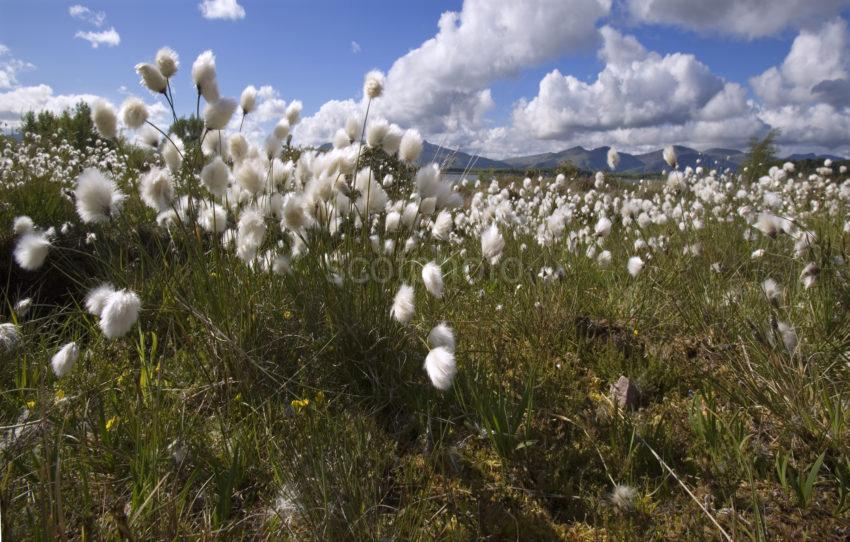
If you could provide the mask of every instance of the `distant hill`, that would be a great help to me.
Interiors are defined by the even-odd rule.
[[[461,171],[467,169],[521,170],[532,169],[554,169],[567,162],[580,169],[588,171],[610,171],[607,163],[608,145],[588,150],[579,145],[562,151],[506,158],[501,160],[492,159],[446,148],[425,141],[419,163],[424,164],[435,162],[441,165],[444,170]],[[704,168],[722,170],[728,169],[735,170],[744,162],[747,154],[739,150],[724,148],[713,148],[702,151],[683,146],[675,146],[680,168],[703,166]],[[663,158],[663,150],[660,149],[642,154],[632,154],[619,151],[620,161],[615,172],[634,174],[656,174],[670,169]],[[836,162],[845,159],[832,155],[810,154],[793,154],[783,159],[793,161],[831,159]],[[321,148],[330,148],[329,144]]]
[[[486,169],[512,169],[512,166],[506,162],[473,155],[448,148],[439,146],[425,141],[423,144],[423,150],[419,160],[419,164],[428,164],[434,162],[439,163],[445,170]]]

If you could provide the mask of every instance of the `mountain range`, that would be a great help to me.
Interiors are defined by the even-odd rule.
[[[419,162],[424,163],[438,162],[445,170],[484,169],[506,170],[553,169],[567,162],[582,170],[591,171],[609,171],[607,160],[608,146],[589,149],[577,146],[562,151],[495,160],[437,146],[426,141]],[[713,148],[702,151],[683,146],[675,146],[680,168],[703,166],[707,168],[722,170],[728,168],[734,170],[745,160],[746,153],[735,149]],[[614,171],[618,173],[647,174],[660,172],[669,168],[662,156],[663,150],[659,149],[645,154],[634,154],[619,152],[620,162]],[[824,159],[843,160],[843,158],[831,155],[793,154],[786,160]]]

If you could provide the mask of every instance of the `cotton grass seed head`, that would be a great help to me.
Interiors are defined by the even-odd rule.
[[[22,235],[34,231],[35,227],[33,220],[28,216],[17,216],[13,221],[13,231],[15,235]]]
[[[14,257],[16,262],[24,269],[28,271],[35,271],[42,267],[48,254],[51,245],[50,241],[45,233],[37,232],[33,232],[22,235],[16,245],[14,251]]]
[[[91,117],[96,129],[101,136],[108,139],[114,139],[117,134],[118,118],[115,109],[112,104],[102,99],[98,99],[93,102],[92,108]]]
[[[138,319],[139,313],[141,306],[141,302],[137,294],[131,291],[125,289],[114,292],[107,296],[106,301],[100,316],[99,326],[106,337],[111,339],[122,337],[131,329]]]
[[[20,333],[17,325],[13,323],[4,323],[0,325],[0,349],[6,352],[12,351],[17,345],[20,339]]]
[[[226,192],[230,176],[230,170],[219,155],[217,156],[201,170],[201,179],[203,183],[212,194],[217,197],[222,197]]]
[[[106,177],[100,170],[93,168],[86,168],[78,178],[75,192],[77,213],[84,223],[98,223],[107,221],[113,216],[117,215],[120,211],[125,195],[119,191],[114,181]]]
[[[173,76],[177,73],[179,66],[179,56],[175,51],[167,47],[163,47],[158,50],[155,59],[156,65],[164,77],[169,78]]]
[[[424,265],[421,273],[422,279],[427,291],[433,296],[437,298],[442,298],[444,291],[444,284],[442,272],[439,265],[436,262],[432,261]]]
[[[246,115],[254,111],[256,107],[257,93],[257,89],[252,85],[248,85],[243,91],[240,98],[240,105],[243,115]]]
[[[112,295],[116,291],[113,285],[108,283],[106,283],[90,290],[85,299],[85,306],[88,313],[94,316],[100,317],[110,295]]]
[[[415,310],[414,299],[414,288],[406,283],[401,285],[394,298],[390,313],[391,318],[404,325],[408,323],[412,319]]]
[[[383,92],[385,78],[383,73],[377,70],[372,70],[366,74],[364,82],[363,91],[365,97],[370,100],[380,97]]]
[[[450,389],[457,371],[455,356],[453,352],[444,347],[438,347],[431,350],[426,357],[424,367],[434,387],[439,390],[444,391]]]
[[[141,78],[140,83],[152,92],[155,93],[165,93],[167,88],[167,80],[156,65],[148,63],[141,63],[136,65],[135,69]]]
[[[59,378],[66,376],[72,369],[79,355],[79,346],[74,342],[70,342],[63,346],[59,351],[55,353],[51,360],[51,366],[55,375]]]
[[[411,129],[405,132],[401,139],[399,149],[399,158],[406,163],[415,163],[419,158],[423,148],[423,141],[421,136],[418,131]]]
[[[430,331],[427,339],[428,343],[431,348],[443,347],[452,352],[454,352],[456,343],[454,332],[452,328],[445,322],[441,322]]]
[[[142,127],[148,119],[149,113],[146,105],[143,101],[136,97],[130,97],[122,104],[122,115],[124,123],[127,127],[133,130],[136,130]]]
[[[216,101],[207,103],[204,109],[204,116],[205,124],[208,130],[223,130],[230,121],[237,107],[236,101],[229,98],[220,98]],[[208,134],[207,137],[216,137],[212,134]]]

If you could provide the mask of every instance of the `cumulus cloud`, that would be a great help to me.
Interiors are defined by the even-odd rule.
[[[293,138],[298,144],[316,146],[330,142],[334,133],[340,128],[344,128],[348,118],[353,116],[361,118],[365,111],[359,102],[350,99],[346,100],[331,100],[322,105],[316,113],[303,119],[293,130]]]
[[[437,35],[395,61],[387,74],[385,93],[378,106],[384,116],[401,124],[418,126],[428,132],[450,132],[458,126],[480,123],[483,113],[492,107],[493,103],[488,87],[493,81],[516,75],[522,70],[549,59],[587,47],[597,41],[596,21],[610,12],[611,0],[544,0],[519,2],[512,0],[466,0],[460,12],[444,12],[439,20]]]
[[[0,89],[12,88],[18,84],[17,73],[24,70],[33,69],[35,66],[28,62],[12,57],[10,49],[3,44],[0,44]]]
[[[781,65],[772,67],[749,81],[763,105],[759,113],[760,118],[770,126],[782,130],[778,141],[786,146],[804,145],[810,148],[829,150],[845,148],[850,137],[850,102],[850,59],[848,55],[848,24],[841,18],[836,18],[813,30],[802,30],[794,40],[788,54]]]
[[[234,114],[227,129],[233,132],[239,132],[241,123],[241,131],[249,141],[255,144],[261,144],[277,122],[285,116],[287,102],[281,98],[279,91],[270,85],[263,85],[258,88],[257,95],[257,105],[254,111],[247,115],[243,124],[241,110]]]
[[[246,14],[245,9],[235,0],[203,0],[198,6],[202,14],[205,19],[213,19],[236,20],[243,19]]]
[[[83,39],[89,42],[93,48],[97,49],[101,45],[105,45],[111,47],[116,46],[120,44],[120,36],[113,26],[106,30],[97,32],[91,31],[79,31],[75,34],[75,38]]]
[[[807,23],[835,15],[850,4],[850,0],[719,0],[705,1],[683,0],[628,0],[627,4],[630,15],[639,22],[670,24],[705,33],[717,33],[742,37],[749,39],[773,35],[787,28],[798,28]]]
[[[834,93],[840,81],[846,81],[848,73],[846,64],[847,56],[847,23],[842,19],[838,18],[826,23],[817,30],[804,30],[795,38],[789,53],[780,66],[771,68],[750,81],[752,88],[767,106],[775,106],[790,103],[805,103],[815,99],[818,92]],[[823,85],[816,91],[818,85]]]
[[[31,111],[35,112],[45,110],[55,113],[71,108],[81,101],[90,103],[95,100],[97,96],[85,94],[54,95],[52,87],[42,84],[40,85],[19,87],[4,93],[0,93],[0,123],[4,123],[13,128],[20,125],[21,116],[25,113]]]
[[[530,100],[521,100],[516,104],[513,115],[515,125],[532,136],[541,139],[567,140],[579,137],[589,138],[598,133],[621,140],[631,139],[630,146],[653,139],[660,141],[693,141],[712,134],[731,121],[735,121],[738,128],[746,128],[746,137],[763,128],[752,112],[747,100],[745,89],[714,74],[692,55],[679,53],[663,55],[645,49],[634,37],[621,34],[609,26],[601,29],[603,44],[599,54],[605,65],[594,82],[588,83],[554,69],[541,80],[537,96]]]
[[[69,15],[75,18],[89,23],[97,27],[101,27],[106,21],[106,14],[102,11],[95,12],[83,5],[76,4],[71,6],[69,9]]]

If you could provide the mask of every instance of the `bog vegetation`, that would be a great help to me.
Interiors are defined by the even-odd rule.
[[[152,125],[144,101],[129,98],[119,111],[103,100],[64,115],[27,115],[21,140],[3,139],[0,166],[0,442],[2,533],[10,540],[353,540],[846,539],[850,534],[850,291],[848,262],[850,187],[845,167],[827,162],[810,171],[771,162],[771,139],[756,143],[746,171],[715,171],[711,164],[679,169],[672,147],[664,155],[671,168],[662,180],[631,183],[578,173],[448,184],[436,165],[415,166],[423,143],[418,133],[372,118],[353,119],[335,135],[329,151],[299,148],[289,135],[301,112],[295,101],[264,142],[247,141],[238,122],[256,106],[256,90],[248,86],[239,102],[219,96],[214,55],[206,51],[191,67],[198,98],[196,112],[172,112],[172,128]],[[163,48],[154,63],[137,65],[144,85],[171,106],[171,78],[180,66],[176,53]],[[382,76],[370,72],[364,86],[365,100],[380,100]]]

